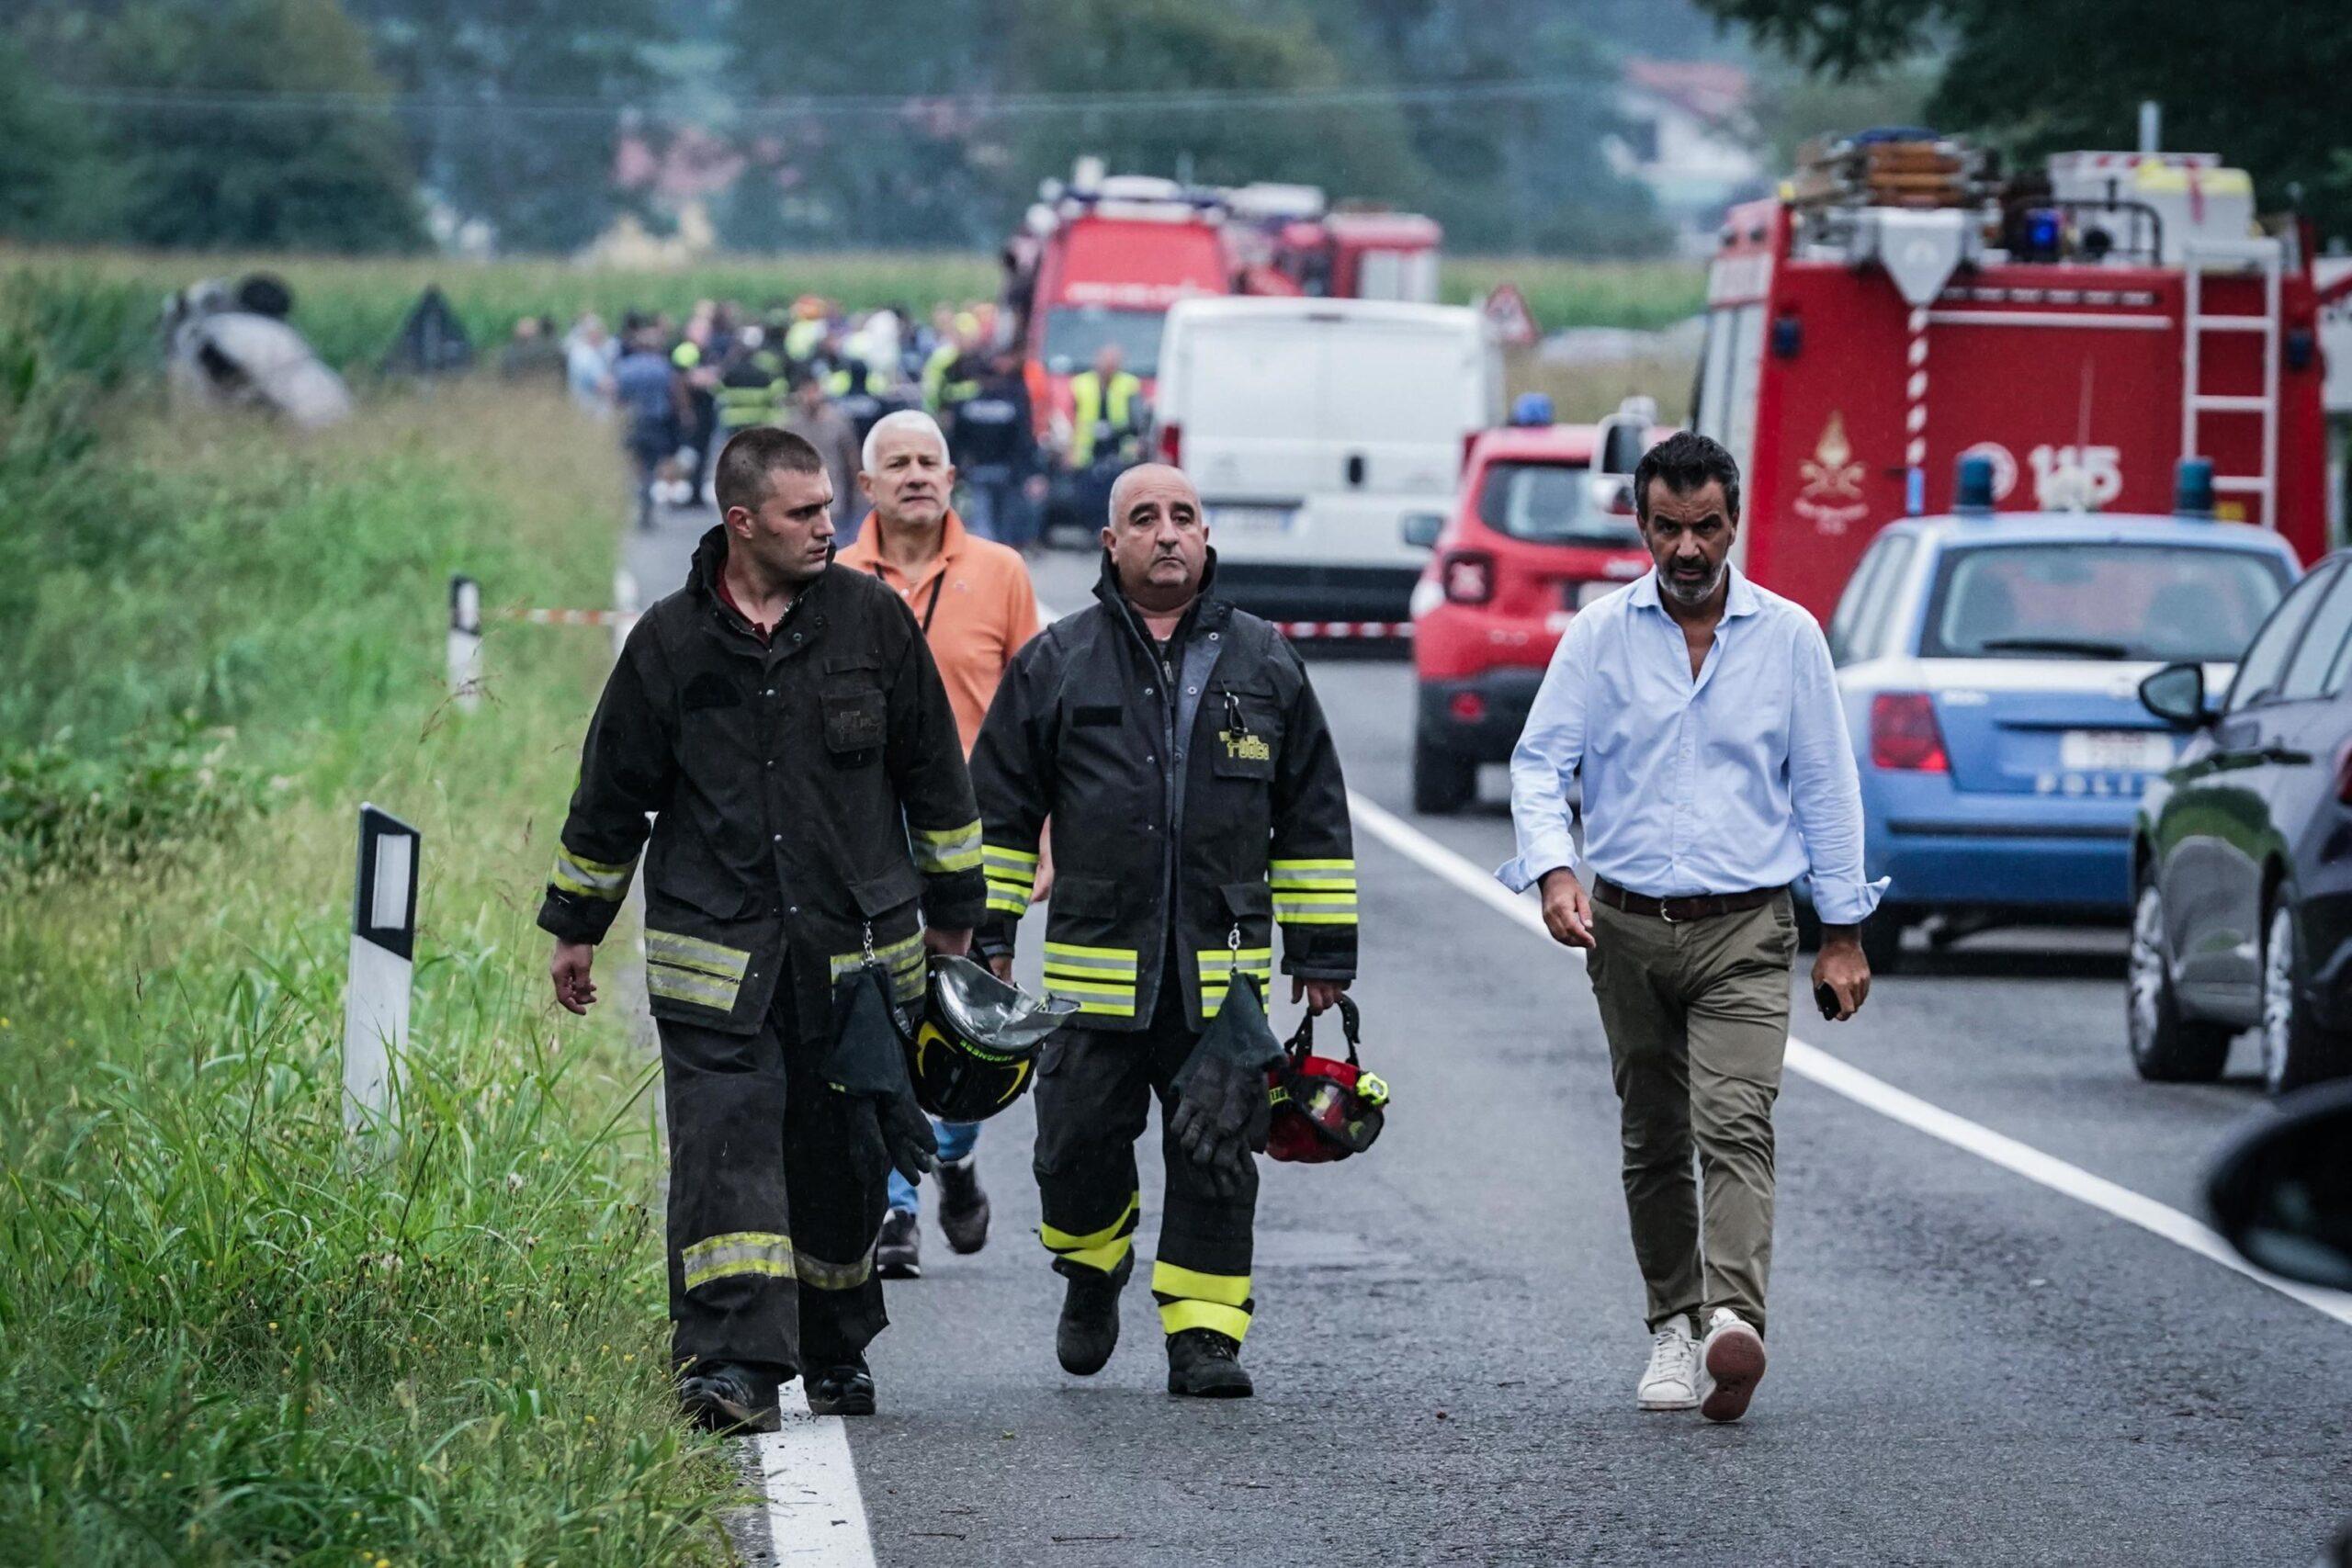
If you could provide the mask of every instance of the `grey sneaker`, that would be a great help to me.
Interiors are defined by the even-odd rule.
[[[990,1215],[990,1203],[977,1177],[977,1155],[968,1155],[961,1160],[942,1163],[936,1173],[940,1192],[939,1222],[952,1249],[958,1254],[972,1254],[981,1250],[987,1242]]]
[[[1651,1357],[1637,1386],[1637,1406],[1644,1411],[1679,1411],[1697,1408],[1701,1403],[1698,1347],[1691,1337],[1686,1317],[1679,1314],[1654,1336]]]
[[[877,1271],[884,1279],[912,1280],[921,1278],[918,1215],[912,1211],[892,1209],[887,1213],[877,1238],[875,1259]]]

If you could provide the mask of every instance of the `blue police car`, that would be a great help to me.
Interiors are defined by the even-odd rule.
[[[1866,929],[1866,952],[1876,971],[1894,968],[1905,928],[1931,920],[1939,942],[1998,924],[2122,920],[2130,914],[2130,846],[2140,794],[2175,761],[2178,735],[2140,704],[2138,682],[2167,662],[2202,662],[2211,690],[2226,684],[2233,663],[2299,571],[2292,550],[2267,530],[2198,518],[2197,463],[2185,463],[2183,516],[1991,512],[1989,464],[1964,459],[1954,514],[1905,520],[1883,530],[1858,565],[1827,629],[1859,765],[1865,810],[1867,874],[1892,880],[1880,913]]]

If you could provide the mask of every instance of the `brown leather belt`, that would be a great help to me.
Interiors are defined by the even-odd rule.
[[[1735,893],[1657,898],[1626,890],[1603,878],[1595,877],[1592,894],[1600,902],[1626,913],[1677,923],[1750,911],[1769,904],[1787,891],[1781,887],[1762,888]]]

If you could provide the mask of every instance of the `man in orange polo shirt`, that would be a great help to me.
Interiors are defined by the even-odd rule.
[[[1015,549],[970,534],[950,505],[956,474],[942,429],[927,412],[903,410],[882,417],[865,438],[859,485],[873,509],[856,540],[838,555],[839,564],[873,573],[902,596],[922,626],[946,690],[967,757],[1004,671],[1016,653],[1038,630],[1038,610],[1026,566]],[[938,1123],[941,1225],[954,1251],[971,1254],[986,1245],[990,1206],[976,1175],[977,1124]],[[918,1190],[894,1172],[875,1260],[884,1278],[919,1278]],[[1050,877],[1042,868],[1032,899],[1045,897]]]

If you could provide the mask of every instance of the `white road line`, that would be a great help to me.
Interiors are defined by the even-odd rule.
[[[2319,1289],[2279,1278],[2245,1262],[2215,1232],[2194,1217],[1919,1098],[1792,1035],[1786,1056],[1787,1070],[1871,1111],[2182,1247],[2347,1325],[2352,1325],[2352,1293]],[[1359,793],[1350,792],[1354,818],[1387,846],[1546,941],[1551,940],[1533,898],[1510,895],[1486,871]]]
[[[810,1415],[798,1382],[782,1391],[782,1430],[754,1439],[767,1505],[767,1517],[775,1562],[836,1568],[875,1568],[876,1559],[842,1417]]]

